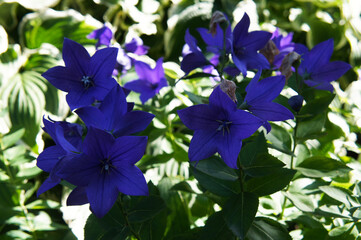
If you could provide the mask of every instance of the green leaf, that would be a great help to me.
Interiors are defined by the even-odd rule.
[[[172,190],[178,191],[182,191],[190,193],[196,193],[192,188],[188,182],[184,181],[180,182],[174,185],[171,189]]]
[[[266,135],[267,141],[268,139],[271,143],[270,147],[290,155],[292,155],[292,139],[290,134],[286,129],[275,124],[270,123],[272,128],[271,131]]]
[[[10,132],[8,133],[3,137],[1,141],[2,143],[2,150],[4,150],[10,147],[15,144],[15,143],[21,139],[25,132],[25,129],[23,128],[20,129],[14,132]]]
[[[206,223],[204,228],[203,228],[201,236],[199,240],[228,240],[233,238],[234,236],[228,227],[223,216],[222,211],[213,214],[209,217]]]
[[[339,239],[346,240],[355,240],[358,235],[358,233],[355,223],[346,223],[345,225],[334,228],[329,232],[330,239],[333,240]]]
[[[267,147],[266,140],[263,133],[260,133],[255,139],[255,140],[251,142],[244,145],[241,150],[240,155],[240,159],[241,165],[246,167],[254,165],[254,161],[256,161],[257,155],[263,153],[268,153]]]
[[[124,218],[122,213],[118,205],[119,204],[115,204],[111,210],[102,218],[98,218],[93,214],[90,215],[87,220],[84,229],[84,235],[85,239],[90,240],[97,240],[104,239],[103,236],[110,232],[112,233],[112,236],[116,236],[118,233],[122,235],[129,232],[128,226],[126,227]],[[118,238],[121,239],[123,238]]]
[[[50,200],[48,200],[38,199],[26,205],[26,208],[29,209],[53,209],[60,208],[60,204],[57,202]]]
[[[39,48],[42,43],[49,43],[61,50],[64,38],[65,37],[71,39],[81,44],[87,44],[94,43],[94,40],[87,39],[86,36],[96,28],[91,26],[79,19],[85,19],[81,15],[73,10],[71,11],[63,11],[57,12],[49,9],[40,13],[34,13],[24,18],[19,30],[20,34],[20,43],[28,48],[33,49]]]
[[[246,191],[252,192],[258,195],[259,196],[263,196],[271,194],[281,190],[289,184],[296,172],[297,171],[289,169],[283,168],[271,168],[269,174],[265,176],[252,178],[249,180],[245,182],[245,187]]]
[[[315,209],[315,207],[311,197],[303,194],[304,193],[290,192],[284,192],[285,196],[299,209],[304,212],[313,212]]]
[[[322,130],[325,124],[326,120],[326,112],[322,114],[316,115],[316,116],[308,120],[302,121],[298,124],[298,127],[296,136],[297,140],[301,142],[308,139],[316,139],[325,134],[326,133],[322,133]]]
[[[168,178],[164,178],[159,182],[158,187],[159,191],[162,198],[171,212],[168,217],[167,226],[167,237],[171,237],[181,233],[187,232],[190,228],[189,217],[189,211],[187,203],[183,197],[176,191],[171,191],[172,185],[172,181]]]
[[[274,220],[268,218],[262,217],[257,217],[253,222],[253,223],[247,234],[246,239],[249,240],[291,240],[291,237],[286,229],[278,222]]]
[[[282,168],[285,164],[276,158],[271,155],[267,153],[262,153],[264,154],[258,154],[256,158],[253,161],[252,165],[248,166],[244,166],[243,169],[246,174],[253,177],[258,177],[267,175],[274,169],[278,169]]]
[[[210,215],[214,212],[214,202],[212,201],[206,196],[202,194],[200,194],[196,196],[194,204],[192,205],[191,210],[192,216],[199,218],[204,217]]]
[[[296,168],[299,171],[304,175],[310,177],[320,178],[321,177],[333,177],[337,176],[342,175],[349,172],[352,168],[347,167],[344,163],[333,159],[321,156],[315,156],[306,159],[299,164]]]
[[[299,114],[302,115],[308,115],[312,116],[317,115],[328,109],[328,107],[334,98],[335,96],[336,95],[328,92],[325,95],[307,102],[307,104],[303,106]]]
[[[352,192],[350,190],[335,186],[320,186],[319,189],[330,197],[340,202],[344,203],[347,208],[349,208],[360,205],[355,198],[355,197],[352,196]]]
[[[212,77],[216,77],[218,76],[209,73],[201,72],[197,72],[195,73],[186,75],[181,78],[182,79],[186,80],[187,79],[203,78]]]
[[[216,156],[212,156],[212,157],[202,160],[197,163],[192,163],[193,166],[199,171],[212,176],[219,179],[233,181],[238,179],[238,175],[236,173],[234,169],[229,168],[221,158]]]
[[[225,221],[232,232],[238,237],[242,239],[244,238],[252,224],[258,209],[259,202],[258,198],[255,194],[247,192],[243,192],[235,196],[231,197],[226,203],[223,209],[223,214]]]
[[[9,114],[12,125],[12,129],[16,130],[23,128],[26,130],[23,138],[25,142],[31,146],[35,146],[35,138],[40,129],[40,122],[42,113],[42,109],[44,109],[45,101],[44,93],[46,90],[46,85],[43,79],[39,73],[27,71],[20,74],[16,74],[4,88],[3,91],[3,100],[8,103]]]
[[[158,196],[152,195],[154,196],[148,196],[143,199],[135,206],[128,211],[128,216],[129,222],[133,223],[138,222],[143,222],[148,220],[154,217],[160,212],[166,208],[166,206],[162,198]]]
[[[238,193],[239,191],[239,184],[237,184],[238,180],[232,181],[224,180],[205,173],[199,170],[191,165],[190,169],[193,174],[200,184],[201,185],[209,191],[221,196],[231,196]]]
[[[347,212],[344,213],[340,211],[339,207],[337,206],[332,205],[330,206],[322,205],[324,206],[321,206],[315,210],[315,214],[326,217],[339,218],[343,218],[350,219],[350,214]]]

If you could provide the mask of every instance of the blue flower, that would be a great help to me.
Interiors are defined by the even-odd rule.
[[[234,63],[241,72],[242,72],[243,76],[247,76],[247,70],[252,69],[256,69],[260,70],[269,68],[269,64],[267,59],[261,54],[257,52],[259,50],[263,48],[269,40],[273,34],[263,31],[258,31],[248,32],[250,20],[246,12],[243,17],[239,23],[235,27],[233,32],[232,51],[232,58]]]
[[[284,36],[280,33],[279,29],[277,28],[273,33],[271,40],[275,43],[275,45],[279,51],[279,55],[278,53],[274,58],[273,64],[275,67],[280,68],[282,61],[286,55],[293,51],[301,55],[304,53],[308,51],[307,47],[302,44],[300,44],[292,42],[293,37],[293,33],[292,32]]]
[[[117,48],[107,48],[99,50],[91,57],[83,46],[65,37],[63,47],[63,59],[66,67],[60,66],[53,67],[41,75],[48,80],[53,85],[57,88],[68,93],[66,97],[69,106],[72,110],[76,108],[86,106],[91,104],[96,100],[101,101],[107,94],[117,83],[112,77],[112,73],[116,62]]]
[[[141,159],[145,151],[147,142],[147,137],[139,136],[123,136],[116,139],[109,133],[90,126],[83,143],[83,153],[77,157],[67,161],[63,161],[59,174],[62,178],[78,187],[71,193],[68,200],[68,204],[72,205],[77,204],[90,203],[90,208],[95,215],[100,218],[104,216],[112,207],[118,196],[119,192],[129,195],[148,195],[148,186],[141,170],[135,166],[135,163]]]
[[[292,112],[285,107],[272,101],[281,94],[280,93],[284,87],[285,83],[285,77],[282,75],[278,76],[274,76],[263,79],[259,81],[259,78],[261,74],[260,70],[256,75],[251,81],[246,88],[247,93],[244,100],[243,107],[248,110],[256,116],[264,120],[264,126],[268,133],[271,129],[271,125],[266,121],[282,121],[294,118]]]
[[[352,67],[348,63],[341,61],[337,61],[329,62],[333,52],[333,39],[329,39],[316,45],[313,49],[303,55],[301,63],[298,69],[299,74],[307,85],[314,88],[328,91],[333,92],[333,87],[329,82],[335,81],[348,71]]]
[[[144,55],[148,53],[149,47],[144,45],[142,39],[138,37],[133,37],[131,41],[125,44],[124,48],[126,52],[130,52],[135,54],[138,55]]]
[[[242,139],[248,138],[250,136],[263,124],[263,121],[257,117],[243,110],[239,110],[234,102],[218,86],[211,94],[209,100],[209,104],[202,104],[189,107],[178,111],[178,114],[183,123],[189,128],[194,131],[194,135],[190,143],[188,154],[190,161],[198,161],[209,157],[218,152],[227,165],[232,168],[237,168],[237,160],[242,144]]]
[[[163,60],[161,57],[157,62],[155,68],[153,69],[147,64],[143,62],[137,61],[135,63],[135,70],[139,78],[139,79],[133,81],[127,82],[124,86],[124,88],[140,93],[140,99],[143,104],[158,93],[159,93],[160,89],[168,85],[167,82],[162,64],[163,64]]]
[[[56,122],[47,120],[43,118],[44,127],[44,131],[48,133],[52,138],[56,144],[45,149],[40,154],[37,159],[37,166],[44,171],[50,173],[50,175],[39,188],[37,194],[38,196],[44,192],[50,189],[60,183],[61,179],[57,174],[58,168],[59,170],[58,164],[65,159],[70,159],[80,153],[82,148],[82,129],[80,125],[66,122]]]
[[[114,87],[104,99],[104,101],[100,104],[99,108],[91,106],[80,108],[75,111],[79,116],[83,120],[87,127],[92,126],[106,131],[113,134],[113,136],[117,137],[121,136],[128,135],[139,132],[143,130],[147,127],[154,117],[154,115],[146,112],[140,111],[129,111],[129,107],[123,89],[118,85]]]
[[[95,30],[88,35],[87,38],[91,39],[95,39],[99,41],[96,44],[96,48],[98,48],[102,45],[109,47],[113,36],[111,29],[106,26],[101,27],[103,28],[97,29]]]

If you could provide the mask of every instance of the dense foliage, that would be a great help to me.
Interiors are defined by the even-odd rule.
[[[0,1],[0,239],[187,239],[249,239],[361,239],[361,166],[359,157],[361,120],[361,83],[358,76],[361,64],[361,7],[357,0],[236,1],[232,0],[197,1],[145,0],[134,1],[108,0],[37,0],[31,1]],[[67,216],[70,212],[77,215],[70,220]],[[87,212],[83,217],[84,203]]]

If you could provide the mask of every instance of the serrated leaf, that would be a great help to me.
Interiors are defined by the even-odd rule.
[[[281,190],[289,184],[296,172],[297,171],[289,169],[283,168],[273,168],[275,169],[270,169],[270,173],[268,175],[260,177],[255,177],[245,182],[245,190],[256,194],[259,196],[263,196],[271,194]]]
[[[232,232],[238,237],[242,239],[244,238],[252,224],[258,209],[259,202],[258,198],[255,194],[247,192],[243,192],[238,195],[231,198],[227,201],[223,209],[223,214],[225,221]]]
[[[234,236],[230,230],[229,229],[223,217],[223,216],[222,212],[216,212],[209,217],[202,231],[201,236],[199,240],[228,240],[233,238]]]
[[[348,167],[344,164],[345,163],[333,159],[321,156],[316,156],[305,159],[295,168],[299,171],[304,175],[310,177],[327,177],[325,176],[332,177],[342,175],[350,171],[352,169]]]
[[[292,239],[288,232],[280,223],[268,218],[261,217],[257,217],[254,221],[246,237],[247,240],[290,240]]]
[[[154,217],[160,212],[166,208],[166,206],[162,198],[158,196],[148,196],[143,199],[135,206],[128,211],[128,218],[131,223],[142,222],[146,221]]]
[[[303,194],[302,193],[290,192],[284,192],[285,196],[299,209],[304,212],[313,212],[315,209],[315,207],[311,197]]]
[[[238,179],[238,175],[236,174],[235,170],[230,168],[226,165],[222,159],[216,156],[212,156],[212,157],[202,160],[197,163],[193,163],[193,166],[198,170],[206,174],[213,176],[213,177],[225,180],[233,181]]]
[[[264,154],[258,154],[256,158],[253,161],[252,165],[243,167],[244,172],[248,175],[254,177],[258,177],[268,175],[272,169],[281,168],[285,165],[285,164],[276,158],[271,155],[267,153],[262,153]]]
[[[240,159],[241,165],[246,167],[254,165],[254,161],[256,161],[257,154],[268,153],[266,141],[263,133],[260,133],[253,141],[244,145],[241,150],[240,155]]]
[[[199,183],[205,188],[211,192],[221,196],[231,196],[238,193],[239,191],[239,184],[237,184],[237,181],[229,181],[214,177],[203,172],[196,169],[198,168],[191,166],[191,170],[193,174]]]
[[[275,124],[270,123],[272,128],[271,131],[266,135],[267,141],[268,139],[271,143],[270,147],[274,148],[282,152],[292,155],[292,151],[291,149],[292,143],[292,139],[290,134],[286,129]]]
[[[356,206],[360,206],[360,205],[357,201],[352,195],[352,193],[350,190],[339,187],[333,186],[320,186],[319,189],[330,197],[340,202],[344,203],[347,208],[350,208]]]

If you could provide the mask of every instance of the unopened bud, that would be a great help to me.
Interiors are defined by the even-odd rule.
[[[235,103],[237,103],[236,92],[236,85],[233,81],[227,80],[226,79],[222,81],[221,82],[219,85],[222,91],[228,95]]]
[[[294,95],[296,96],[292,96],[288,101],[289,104],[294,111],[299,112],[303,104],[303,97],[300,95]]]
[[[280,68],[281,74],[285,76],[286,80],[287,81],[292,75],[292,66],[293,64],[298,62],[299,61],[301,57],[298,53],[294,52],[290,52],[290,53],[286,55],[282,61]]]
[[[216,33],[217,28],[217,24],[219,24],[222,29],[224,30],[228,27],[229,23],[227,19],[222,12],[218,11],[215,11],[212,16],[210,22],[209,28],[209,32],[213,35],[217,34]]]
[[[271,40],[269,40],[265,46],[260,51],[261,54],[264,55],[270,64],[271,65],[272,65],[274,61],[274,57],[280,53],[279,49],[277,47],[273,41]]]

